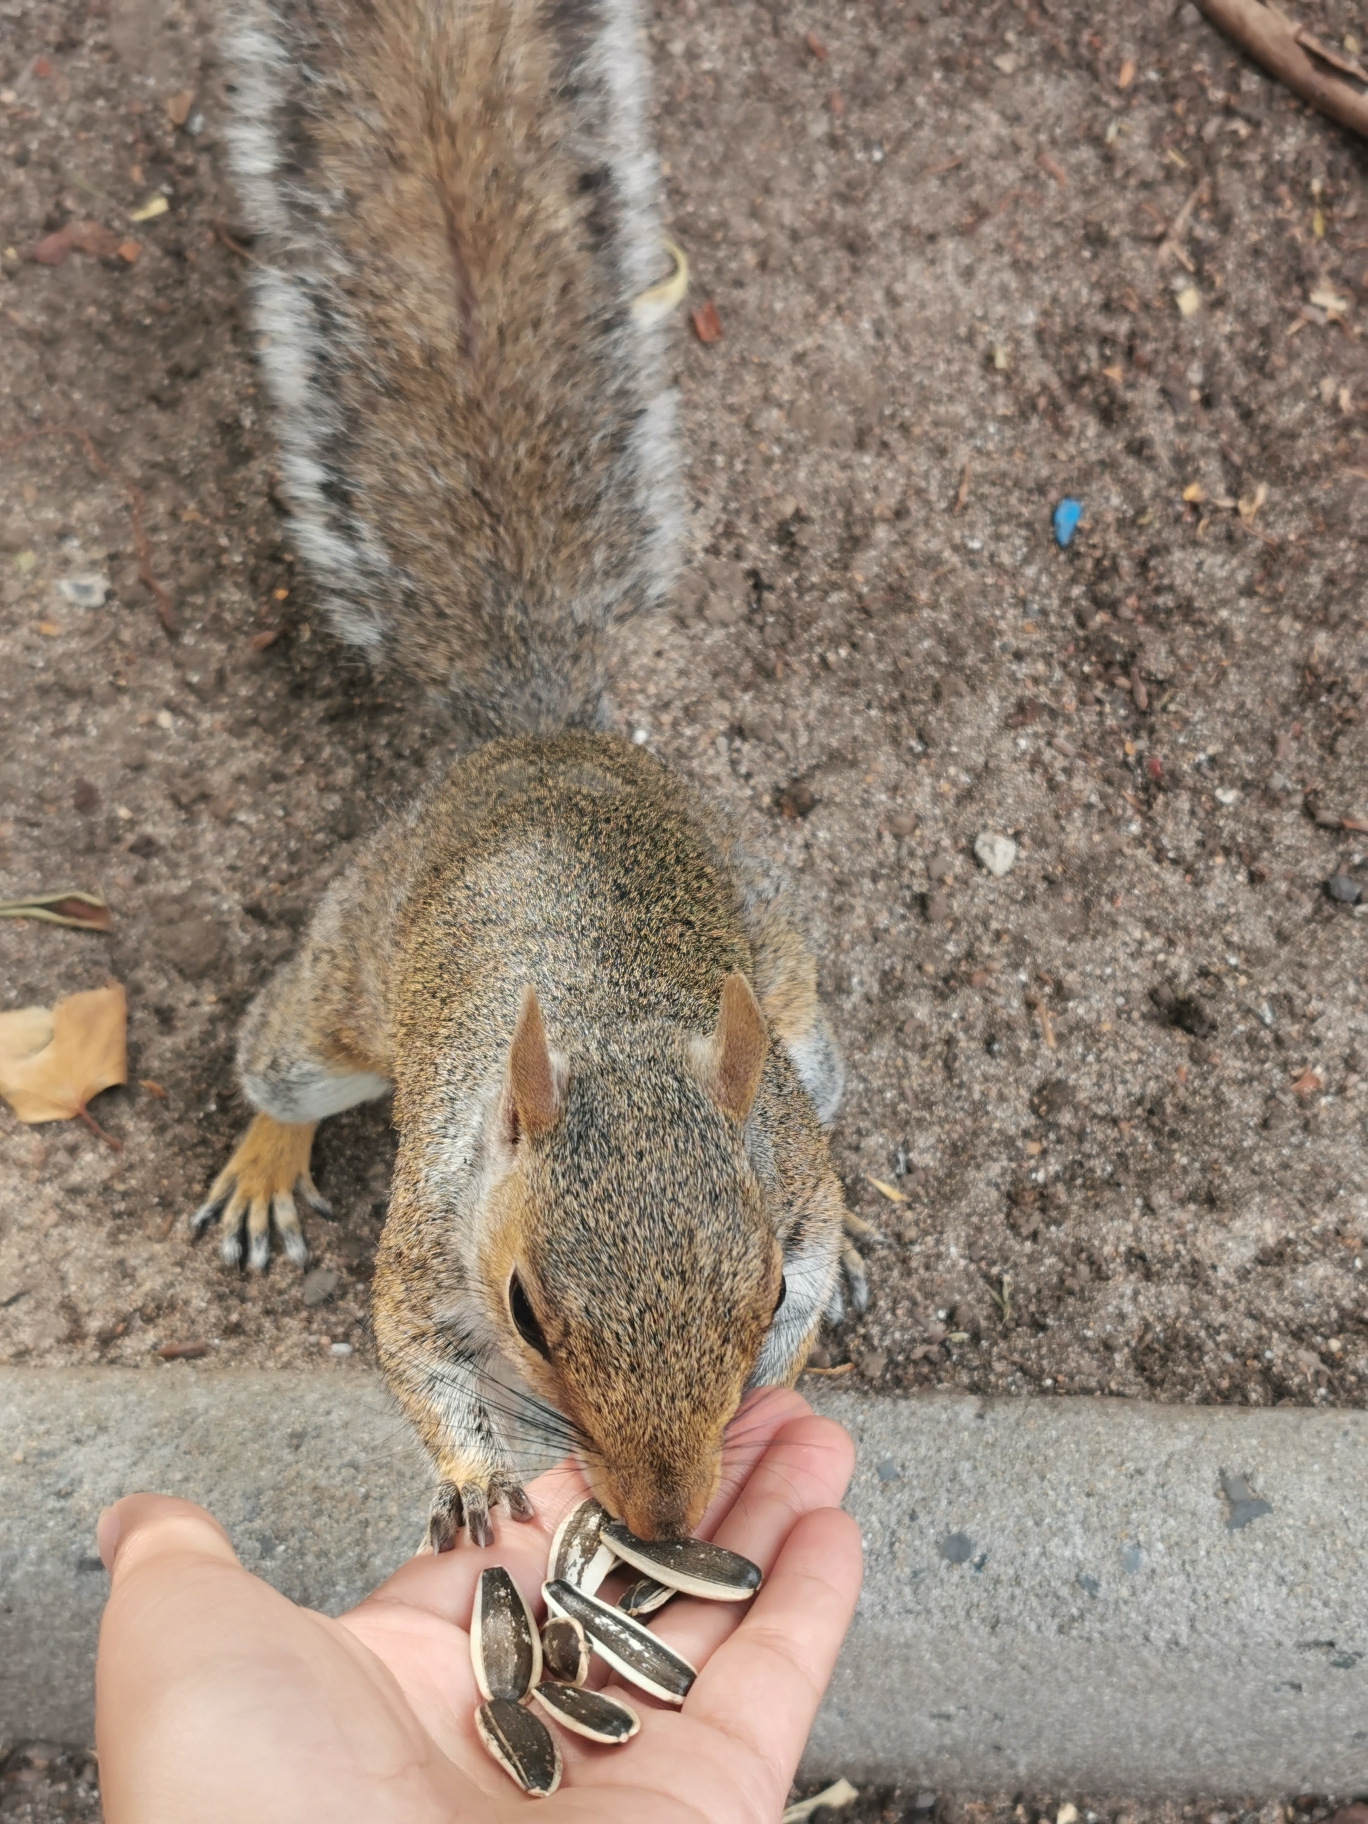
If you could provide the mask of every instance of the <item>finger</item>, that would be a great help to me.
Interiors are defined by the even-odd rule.
[[[831,1507],[802,1517],[793,1528],[769,1578],[738,1627],[703,1668],[685,1704],[685,1714],[710,1724],[747,1746],[765,1764],[773,1781],[773,1814],[781,1808],[854,1610],[862,1578],[862,1554],[858,1525],[851,1516]]]
[[[789,1423],[812,1412],[807,1402],[790,1388],[762,1388],[748,1396],[725,1432],[720,1486],[697,1529],[701,1537],[712,1539],[776,1435]]]
[[[112,1569],[111,1592],[101,1625],[96,1672],[96,1727],[105,1815],[110,1821],[194,1817],[198,1824],[223,1824],[249,1817],[271,1824],[284,1819],[390,1815],[423,1820],[451,1814],[418,1801],[444,1772],[389,1672],[333,1621],[297,1607],[240,1567],[222,1530],[204,1511],[185,1501],[140,1495],[126,1499],[102,1517],[98,1543]],[[371,1777],[415,1802],[392,1813],[347,1811],[348,1791]]]
[[[837,1505],[845,1492],[853,1466],[853,1446],[846,1431],[834,1422],[811,1415],[792,1420],[779,1431],[717,1531],[716,1542],[755,1561],[768,1577],[797,1521],[804,1515]],[[696,1665],[700,1665],[738,1628],[747,1612],[738,1605],[677,1600],[661,1612],[653,1629]]]

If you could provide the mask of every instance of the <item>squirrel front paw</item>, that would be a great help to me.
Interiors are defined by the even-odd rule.
[[[534,1518],[534,1509],[520,1482],[508,1472],[497,1472],[481,1480],[442,1480],[434,1496],[430,1512],[425,1544],[435,1554],[455,1548],[463,1529],[468,1532],[471,1543],[479,1548],[493,1544],[491,1509],[501,1501],[505,1503],[512,1519],[523,1523]]]
[[[220,1253],[226,1265],[238,1266],[242,1258],[242,1227],[246,1221],[249,1267],[260,1272],[267,1267],[270,1253],[270,1226],[273,1221],[291,1262],[302,1270],[310,1258],[297,1211],[296,1192],[318,1215],[331,1216],[331,1210],[315,1186],[308,1167],[316,1123],[284,1124],[263,1113],[256,1115],[232,1157],[211,1188],[208,1198],[189,1219],[192,1234],[197,1234],[218,1218]]]

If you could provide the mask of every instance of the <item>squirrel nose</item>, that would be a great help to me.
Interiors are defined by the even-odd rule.
[[[715,1471],[686,1479],[663,1478],[641,1471],[621,1473],[611,1476],[611,1505],[620,1514],[623,1522],[636,1537],[645,1540],[683,1539],[691,1536],[706,1508],[716,1481]]]

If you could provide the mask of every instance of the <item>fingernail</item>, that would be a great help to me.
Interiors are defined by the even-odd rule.
[[[121,1534],[121,1521],[115,1506],[107,1506],[102,1510],[97,1523],[97,1552],[107,1571],[112,1571],[112,1565]]]

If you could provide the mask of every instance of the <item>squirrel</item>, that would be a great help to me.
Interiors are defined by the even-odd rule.
[[[519,1470],[528,1449],[576,1453],[595,1494],[641,1538],[686,1537],[716,1488],[726,1432],[748,1387],[796,1379],[822,1317],[867,1294],[827,1142],[844,1075],[809,951],[751,872],[729,827],[645,749],[606,731],[605,665],[612,628],[668,594],[680,521],[656,279],[661,259],[642,49],[632,0],[245,0],[229,31],[232,167],[254,232],[255,308],[297,545],[339,636],[444,697],[481,743],[361,846],[320,902],[299,948],[250,1007],[239,1036],[238,1075],[256,1117],[190,1225],[217,1224],[224,1261],[267,1267],[272,1224],[295,1265],[308,1262],[296,1198],[327,1214],[309,1170],[318,1121],[392,1090],[398,1156],[373,1279],[373,1327],[382,1370],[430,1454],[438,1480],[426,1537],[434,1550],[493,1540],[492,1508],[531,1517]]]

